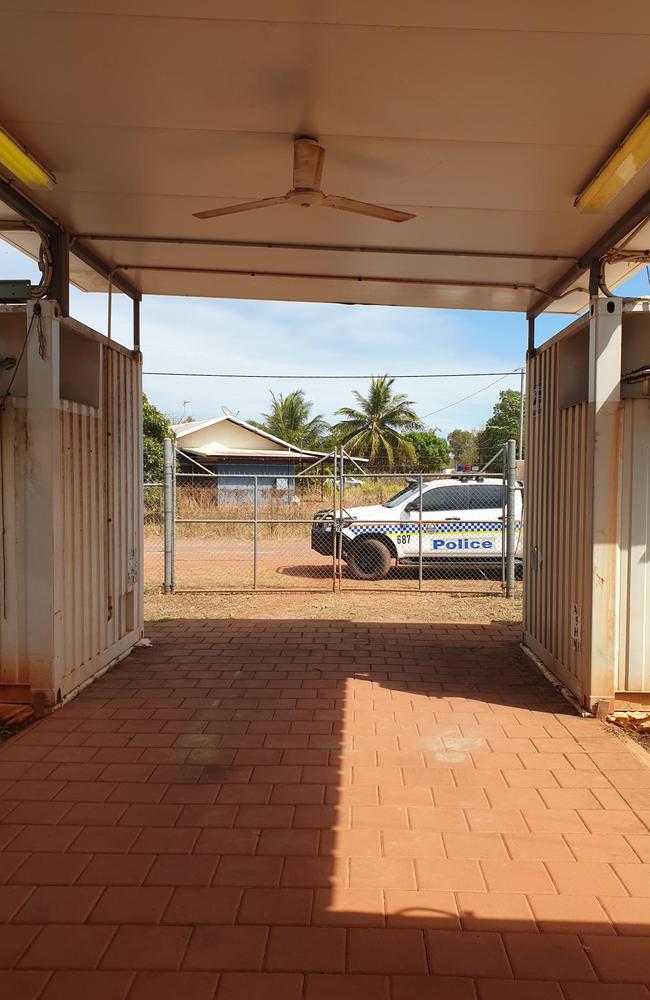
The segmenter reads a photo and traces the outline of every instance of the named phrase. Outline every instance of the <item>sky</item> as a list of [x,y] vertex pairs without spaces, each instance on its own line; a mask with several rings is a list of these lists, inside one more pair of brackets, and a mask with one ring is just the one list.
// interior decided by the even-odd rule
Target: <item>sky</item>
[[[184,413],[198,420],[221,415],[223,406],[242,419],[257,418],[268,410],[271,390],[277,394],[303,388],[317,413],[332,421],[337,407],[354,404],[353,389],[366,392],[369,379],[300,379],[303,375],[364,376],[386,373],[399,376],[410,373],[507,372],[523,366],[528,336],[524,314],[475,311],[147,296],[142,303],[141,334],[145,373],[154,371],[238,373],[288,375],[287,379],[223,379],[144,376],[144,389],[151,401],[165,413],[179,419]],[[501,389],[520,388],[520,375],[499,378],[396,379],[395,390],[406,393],[425,424],[446,435],[455,428],[476,430],[486,422]],[[71,315],[102,333],[106,332],[107,294],[81,292],[73,288],[71,292]],[[36,283],[40,276],[35,263],[0,240],[0,278],[28,278]],[[113,337],[131,347],[131,303],[123,295],[113,296]],[[537,322],[537,343],[542,342],[572,321],[572,316],[544,315]],[[645,270],[617,290],[629,295],[648,295],[650,286]]]

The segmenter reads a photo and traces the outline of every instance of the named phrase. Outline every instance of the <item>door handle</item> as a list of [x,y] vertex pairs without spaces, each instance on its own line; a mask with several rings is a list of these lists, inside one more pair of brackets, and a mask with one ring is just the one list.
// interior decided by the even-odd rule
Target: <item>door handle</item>
[[460,522],[462,518],[458,517],[448,517],[444,520],[447,522],[453,521],[454,522]]

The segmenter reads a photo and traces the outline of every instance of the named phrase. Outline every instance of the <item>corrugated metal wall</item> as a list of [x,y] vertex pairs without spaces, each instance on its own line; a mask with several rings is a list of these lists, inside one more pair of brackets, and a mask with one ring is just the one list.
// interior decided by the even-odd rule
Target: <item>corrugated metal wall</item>
[[23,550],[24,525],[22,515],[24,508],[24,484],[21,464],[17,461],[24,446],[25,438],[25,410],[15,404],[13,397],[7,397],[0,416],[0,683],[16,684],[29,682],[23,654],[21,601],[18,584],[21,580],[20,569]]
[[650,539],[650,399],[626,399],[624,405],[623,468],[632,471],[631,475],[623,476],[622,499],[620,570],[621,587],[620,608],[620,645],[618,690],[622,692],[650,692],[650,563],[648,557],[648,546]]
[[61,400],[62,496],[64,551],[64,635],[63,675],[58,681],[63,695],[112,660],[141,620],[140,553],[142,543],[140,411],[140,366],[128,352],[106,345],[102,347],[102,386],[101,409]]
[[[526,546],[524,642],[586,705],[597,699],[631,695],[621,701],[646,701],[650,690],[650,400],[647,386],[620,378],[646,361],[650,314],[644,303],[625,299],[621,313],[621,352],[615,372],[605,372],[616,388],[614,409],[600,417],[605,436],[610,422],[613,445],[595,437],[598,425],[594,402],[588,403],[588,365],[594,363],[595,345],[589,351],[589,338],[597,335],[586,316],[541,347],[529,361],[526,473]],[[595,530],[594,502],[605,497],[613,511],[611,522]],[[603,657],[603,608],[611,611],[613,638]],[[613,550],[613,571],[602,576],[603,549]],[[593,618],[599,586],[601,618]],[[615,363],[600,358],[600,365]],[[612,461],[618,466],[612,478]],[[620,440],[615,428],[622,427]]]
[[588,420],[588,403],[583,402],[564,408],[558,406],[559,343],[556,339],[541,349],[528,363],[528,405],[525,500],[526,550],[524,636],[526,644],[579,696],[583,691],[585,662],[582,637],[589,635],[590,591],[590,528]]
[[[142,633],[142,592],[141,569],[143,557],[141,363],[131,352],[68,320],[75,336],[98,345],[101,388],[97,406],[63,399],[53,412],[60,421],[60,454],[57,510],[62,512],[51,528],[61,541],[63,557],[56,571],[55,591],[60,595],[53,632],[52,669],[47,688],[52,698],[63,697],[132,647]],[[27,399],[9,397],[0,416],[1,501],[0,506],[0,683],[32,683],[26,647],[29,601],[24,539],[29,526],[23,524],[25,477],[29,454],[25,422]]]

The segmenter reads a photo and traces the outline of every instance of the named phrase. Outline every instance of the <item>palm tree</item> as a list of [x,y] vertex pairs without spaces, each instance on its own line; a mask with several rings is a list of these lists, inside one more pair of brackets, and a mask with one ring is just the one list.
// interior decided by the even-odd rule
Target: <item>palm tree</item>
[[385,375],[372,378],[367,398],[357,391],[353,393],[361,409],[343,407],[335,412],[345,418],[334,426],[333,431],[337,441],[369,459],[371,466],[393,468],[396,462],[400,460],[413,462],[416,458],[415,447],[401,432],[419,427],[420,421],[414,410],[414,401],[407,399],[406,394],[393,392],[394,379]]
[[285,396],[271,392],[271,408],[269,413],[262,414],[263,422],[260,426],[274,436],[301,448],[318,448],[323,436],[330,429],[321,415],[311,416],[313,404],[307,400],[303,390],[295,390]]

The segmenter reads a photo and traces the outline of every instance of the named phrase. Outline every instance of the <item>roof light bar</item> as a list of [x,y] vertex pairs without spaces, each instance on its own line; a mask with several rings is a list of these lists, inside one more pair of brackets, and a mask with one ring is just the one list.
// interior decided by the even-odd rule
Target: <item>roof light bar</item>
[[576,198],[574,204],[581,212],[598,212],[604,210],[639,172],[650,159],[650,108],[642,116],[610,155],[594,177]]
[[16,178],[30,188],[51,189],[56,182],[55,176],[39,163],[27,149],[0,124],[0,166],[5,168]]

